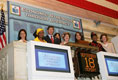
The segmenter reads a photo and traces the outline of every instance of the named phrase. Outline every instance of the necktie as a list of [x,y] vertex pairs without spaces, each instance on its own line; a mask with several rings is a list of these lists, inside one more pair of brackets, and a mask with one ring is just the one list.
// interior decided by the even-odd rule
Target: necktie
[[54,40],[52,35],[51,38],[52,43],[54,43]]

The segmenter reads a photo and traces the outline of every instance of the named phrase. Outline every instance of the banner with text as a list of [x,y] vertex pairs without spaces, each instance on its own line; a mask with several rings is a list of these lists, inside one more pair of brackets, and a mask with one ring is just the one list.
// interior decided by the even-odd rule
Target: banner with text
[[71,38],[70,41],[74,41],[75,37],[74,39],[75,32],[81,32],[83,35],[83,31],[81,19],[61,13],[54,11],[36,7],[22,4],[20,3],[12,2],[8,1],[8,38],[9,42],[14,41],[12,40],[17,40],[18,33],[20,29],[24,29],[26,30],[28,35],[27,34],[27,38],[28,40],[32,40],[34,39],[33,34],[37,28],[43,28],[46,36],[47,34],[47,27],[50,26],[54,26],[55,30],[54,33],[60,32],[58,33],[63,34],[63,32],[69,32],[71,34]]

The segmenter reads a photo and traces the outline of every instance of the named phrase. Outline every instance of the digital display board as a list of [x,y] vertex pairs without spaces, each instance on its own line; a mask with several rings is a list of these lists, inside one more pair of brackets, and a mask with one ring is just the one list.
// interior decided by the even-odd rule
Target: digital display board
[[97,58],[96,54],[82,53],[81,52],[79,58],[80,56],[80,62],[82,70],[82,72],[90,72],[88,73],[94,72],[98,72],[99,70],[98,65]]
[[77,76],[83,76],[90,77],[97,76],[99,73],[99,68],[97,60],[97,58],[96,54],[86,53],[78,53],[77,55],[77,59],[76,60],[78,61],[75,61],[79,64],[74,64],[75,66],[78,65],[78,66],[74,68],[79,68],[77,70],[79,71],[77,72],[78,71],[75,72],[79,75]]

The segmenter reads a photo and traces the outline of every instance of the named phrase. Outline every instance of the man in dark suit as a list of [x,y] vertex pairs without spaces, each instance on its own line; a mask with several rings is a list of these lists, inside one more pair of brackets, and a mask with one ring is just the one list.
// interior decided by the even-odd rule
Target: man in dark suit
[[47,30],[48,34],[49,35],[47,35],[43,38],[48,42],[46,43],[50,43],[57,44],[57,40],[55,39],[53,35],[54,31],[54,27],[52,26],[48,26]]

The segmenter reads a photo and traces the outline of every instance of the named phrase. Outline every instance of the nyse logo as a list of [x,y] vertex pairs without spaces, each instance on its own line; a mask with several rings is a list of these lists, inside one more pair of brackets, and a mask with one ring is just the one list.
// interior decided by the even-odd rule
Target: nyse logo
[[81,29],[81,25],[80,21],[75,21],[74,19],[73,23],[73,27],[76,28]]
[[13,7],[15,8],[12,8],[14,13],[18,13],[20,11],[16,8],[18,7]]
[[10,10],[11,14],[12,14],[16,15],[21,16],[21,14],[20,7],[15,5],[10,5]]
[[104,15],[114,18],[118,19],[118,0],[57,0],[68,4],[72,4],[71,5],[79,7],[85,9],[98,13]]

